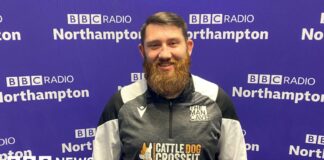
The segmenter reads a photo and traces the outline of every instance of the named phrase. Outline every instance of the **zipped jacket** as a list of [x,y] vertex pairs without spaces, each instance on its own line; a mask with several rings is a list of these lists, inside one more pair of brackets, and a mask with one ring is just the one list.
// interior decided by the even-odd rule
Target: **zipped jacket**
[[94,160],[247,160],[244,138],[240,123],[236,114],[235,109],[228,95],[217,85],[201,78],[197,76],[191,75],[190,82],[181,94],[176,99],[166,99],[158,95],[147,86],[146,80],[140,80],[134,83],[124,87],[110,99],[102,114],[97,128],[94,142],[93,155]]

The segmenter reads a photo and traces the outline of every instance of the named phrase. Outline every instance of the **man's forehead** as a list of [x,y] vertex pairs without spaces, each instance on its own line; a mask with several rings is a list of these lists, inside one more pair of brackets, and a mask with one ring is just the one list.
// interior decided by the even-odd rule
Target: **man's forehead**
[[184,39],[184,37],[182,33],[182,29],[174,25],[167,25],[153,24],[149,24],[146,29],[145,37],[145,41],[152,41],[157,40],[161,38],[168,39]]

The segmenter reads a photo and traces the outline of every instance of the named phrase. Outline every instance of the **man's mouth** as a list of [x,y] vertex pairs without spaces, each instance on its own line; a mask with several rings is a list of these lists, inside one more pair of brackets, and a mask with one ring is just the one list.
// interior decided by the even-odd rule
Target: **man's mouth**
[[174,64],[169,62],[167,63],[159,63],[158,65],[159,69],[161,69],[163,71],[169,71],[173,69],[174,68]]

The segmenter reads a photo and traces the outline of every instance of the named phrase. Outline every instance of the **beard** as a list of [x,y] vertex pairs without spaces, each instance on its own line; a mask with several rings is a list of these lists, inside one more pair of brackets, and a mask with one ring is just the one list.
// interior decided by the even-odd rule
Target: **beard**
[[[174,98],[183,91],[186,86],[189,82],[190,78],[190,70],[189,72],[190,64],[190,57],[188,53],[187,56],[183,59],[177,61],[172,59],[165,62],[164,60],[158,60],[154,62],[150,63],[146,60],[146,56],[143,64],[144,67],[145,77],[147,81],[148,86],[159,95],[160,95],[166,98]],[[169,63],[173,65],[175,69],[171,71],[167,71],[159,70],[158,66],[162,63]]]

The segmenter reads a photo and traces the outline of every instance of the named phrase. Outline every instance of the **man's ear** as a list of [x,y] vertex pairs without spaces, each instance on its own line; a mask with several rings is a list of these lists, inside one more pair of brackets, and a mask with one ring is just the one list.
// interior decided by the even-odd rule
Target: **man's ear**
[[144,46],[140,43],[138,46],[139,51],[144,59],[145,55]]
[[193,40],[189,39],[187,41],[187,51],[189,55],[190,57],[194,46],[194,44]]

